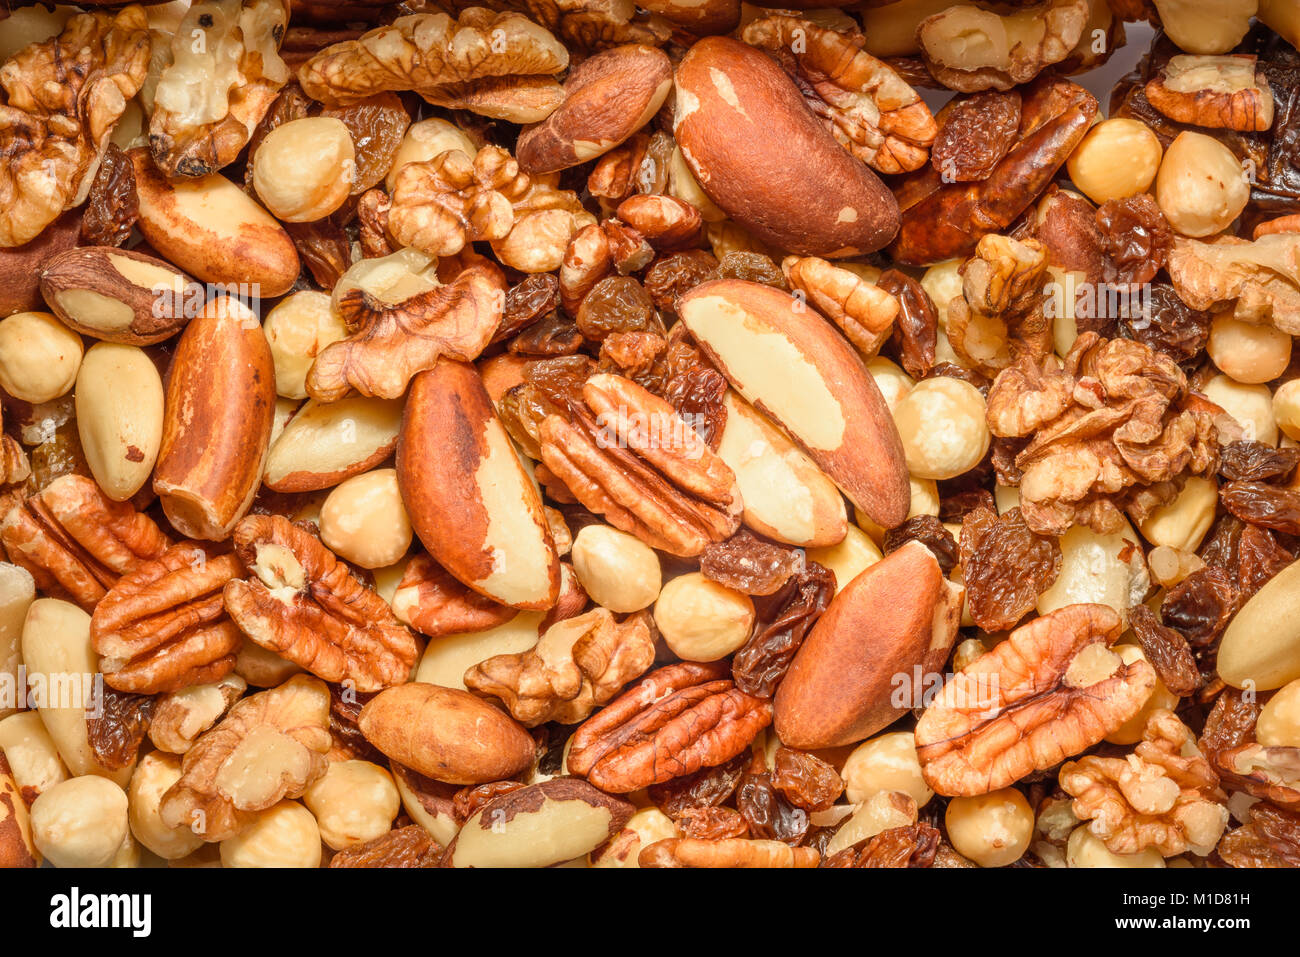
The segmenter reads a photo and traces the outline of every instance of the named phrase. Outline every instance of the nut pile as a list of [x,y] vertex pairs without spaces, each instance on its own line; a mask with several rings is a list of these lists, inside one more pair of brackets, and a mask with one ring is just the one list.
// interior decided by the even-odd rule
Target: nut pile
[[[0,32],[0,866],[451,867],[1300,867],[1300,361],[1300,6],[1281,0],[1045,0],[1012,4],[879,0],[848,9],[776,9],[732,0],[603,2],[179,0],[151,5],[92,0],[84,7],[15,6]],[[1105,104],[1075,81],[1110,58],[1138,20],[1162,29]]]

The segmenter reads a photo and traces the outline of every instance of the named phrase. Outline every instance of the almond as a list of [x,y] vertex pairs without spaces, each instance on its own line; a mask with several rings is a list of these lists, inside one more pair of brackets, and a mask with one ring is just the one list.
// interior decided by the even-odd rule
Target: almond
[[898,231],[901,218],[896,200],[877,176],[843,149],[808,107],[798,89],[781,68],[764,53],[729,37],[709,36],[692,46],[677,68],[674,133],[686,163],[708,197],[765,244],[804,255],[828,258],[858,255],[883,248]]
[[129,345],[146,345],[163,341],[177,332],[198,310],[205,298],[202,287],[172,265],[142,253],[109,247],[77,247],[53,257],[40,274],[40,290],[50,308],[66,325],[79,332],[102,340]]
[[415,532],[433,557],[463,584],[503,604],[526,609],[544,609],[556,604],[560,585],[560,566],[539,496],[495,411],[486,389],[473,365],[443,359],[413,380],[402,421],[396,459],[400,489]]
[[267,487],[277,492],[304,492],[325,489],[366,471],[388,458],[395,450],[402,413],[403,401],[353,396],[326,405],[310,399],[292,416],[272,445],[267,457],[263,481]]
[[83,451],[95,481],[112,500],[121,501],[131,498],[149,479],[159,452],[164,416],[164,393],[161,379],[153,362],[143,350],[134,346],[101,341],[87,350],[78,373],[75,397],[76,423]]
[[211,300],[180,337],[171,366],[166,398],[162,440],[153,482],[166,516],[178,532],[191,538],[224,540],[248,509],[259,486],[273,423],[275,404],[273,359],[255,314],[237,300],[224,296]]
[[814,749],[853,744],[886,727],[912,707],[920,707],[926,677],[943,667],[958,631],[964,589],[945,580],[933,554],[920,542],[912,541],[861,573],[838,593],[801,646],[776,694],[774,722],[779,739],[790,748]]
[[175,183],[168,181],[153,162],[146,148],[131,149],[139,203],[138,227],[148,242],[161,254],[205,283],[244,284],[254,288],[243,291],[250,296],[268,298],[287,293],[299,275],[300,265],[294,242],[277,221],[234,183],[217,173]]
[[892,528],[905,520],[911,500],[902,442],[884,399],[858,355],[830,323],[809,306],[776,288],[742,280],[728,279],[702,283],[677,301],[677,313],[701,348],[744,398],[784,429],[857,506],[883,528]]
[[388,758],[432,779],[453,784],[477,784],[509,778],[531,766],[536,745],[524,728],[498,708],[465,691],[416,682],[389,688],[370,700],[359,714],[358,725],[364,737]]

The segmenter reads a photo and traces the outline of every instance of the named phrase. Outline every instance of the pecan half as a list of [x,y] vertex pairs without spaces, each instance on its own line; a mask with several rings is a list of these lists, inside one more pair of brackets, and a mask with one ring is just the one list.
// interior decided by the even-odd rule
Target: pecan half
[[152,519],[136,510],[129,502],[116,502],[108,498],[90,477],[72,474],[59,477],[24,502],[12,505],[0,519],[0,541],[12,562],[30,571],[40,591],[58,597],[68,597],[86,610],[91,610],[120,576],[132,570],[142,562],[158,558],[168,546],[168,539]]
[[486,630],[511,620],[518,614],[518,610],[498,603],[470,589],[457,580],[431,557],[423,553],[412,558],[406,567],[392,599],[392,610],[400,621],[425,635],[433,638]]
[[967,666],[948,682],[921,716],[916,729],[918,756],[924,777],[936,792],[946,795],[981,795],[1009,785],[1034,771],[1045,770],[1095,744],[1137,714],[1156,686],[1155,672],[1143,658],[1127,664],[1109,648],[1123,631],[1119,615],[1107,606],[1092,604],[1070,605],[1036,619],[1012,632],[1008,639]]
[[539,428],[542,462],[585,507],[656,548],[681,556],[697,555],[711,542],[727,540],[739,527],[743,506],[735,475],[668,403],[622,376],[598,373],[582,384],[582,401],[569,401],[569,420],[557,414],[547,416]]
[[141,565],[117,581],[96,607],[91,620],[91,641],[108,685],[122,691],[150,694],[172,691],[191,685],[217,681],[232,671],[243,635],[226,614],[222,594],[225,584],[243,573],[243,566],[233,554],[221,554],[218,547],[208,543],[179,543],[158,558]]
[[635,615],[618,624],[607,609],[597,608],[587,614],[561,621],[548,628],[535,647],[523,653],[494,656],[469,668],[463,677],[467,689],[482,696],[499,698],[514,717],[530,728],[552,720],[571,725],[587,718],[593,710],[613,697],[627,682],[644,673],[654,662],[656,648],[644,615]]
[[1161,71],[1146,84],[1144,93],[1151,106],[1174,121],[1206,127],[1252,132],[1265,131],[1273,124],[1274,98],[1264,73],[1257,69],[1257,56],[1240,54],[1224,56],[1177,55],[1170,58]]
[[626,793],[723,763],[743,752],[772,718],[772,704],[741,691],[727,677],[729,670],[726,661],[706,664],[688,663],[667,666],[651,673],[578,728],[571,740],[567,770],[586,777],[596,786],[611,793]]
[[360,582],[345,565],[313,535],[279,515],[250,515],[237,524],[234,534],[235,551],[255,577],[231,580],[224,588],[225,605],[232,619],[251,640],[330,682],[350,681],[361,692],[376,691],[406,681],[419,653],[414,636],[397,620],[383,599]]

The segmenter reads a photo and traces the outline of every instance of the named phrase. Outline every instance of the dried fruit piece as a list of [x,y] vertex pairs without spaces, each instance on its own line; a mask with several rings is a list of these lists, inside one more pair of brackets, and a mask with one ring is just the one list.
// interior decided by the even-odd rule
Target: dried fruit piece
[[1211,645],[1223,632],[1232,616],[1240,606],[1241,600],[1239,593],[1227,573],[1215,567],[1208,567],[1194,572],[1167,593],[1161,607],[1161,615],[1164,623],[1181,633],[1194,649],[1203,649]]
[[135,762],[141,745],[149,730],[155,703],[153,696],[122,692],[109,687],[103,690],[97,714],[87,710],[87,739],[96,761],[105,769],[116,770],[132,766]]
[[700,570],[705,577],[727,587],[751,596],[766,596],[774,594],[793,576],[802,572],[805,560],[802,553],[792,548],[763,541],[743,529],[735,535],[723,542],[710,544],[700,555]]
[[818,563],[807,561],[802,571],[789,579],[775,594],[755,601],[756,620],[752,634],[744,646],[733,655],[732,672],[737,688],[761,699],[771,699],[808,633],[834,597],[836,585],[834,573]]
[[355,151],[356,169],[352,195],[357,196],[378,185],[391,169],[398,149],[411,122],[409,114],[396,94],[387,92],[345,106],[323,110],[320,115],[339,119],[348,129]]
[[1300,491],[1256,482],[1245,482],[1231,481],[1220,486],[1220,501],[1229,512],[1245,522],[1293,535],[1300,535]]
[[938,132],[931,150],[931,164],[945,183],[981,181],[989,177],[997,165],[1017,142],[1021,117],[1021,96],[1016,90],[1006,92],[988,91],[953,98],[937,115]]
[[749,824],[741,813],[731,808],[711,806],[686,808],[677,819],[678,826],[685,837],[700,840],[716,840],[747,837],[749,832]]
[[1137,341],[1181,364],[1189,362],[1201,354],[1208,340],[1212,317],[1208,311],[1193,310],[1182,301],[1168,282],[1154,282],[1147,287],[1147,295],[1139,299],[1141,308],[1135,315],[1119,317],[1119,328],[1124,336]]
[[666,782],[650,786],[648,793],[651,800],[667,815],[676,821],[689,809],[720,806],[730,798],[751,761],[751,754],[743,752],[719,765],[702,769],[691,774],[674,778]]
[[1096,211],[1095,220],[1100,234],[1102,248],[1107,258],[1106,280],[1125,286],[1148,283],[1166,265],[1173,242],[1173,231],[1155,200],[1147,192],[1124,198],[1108,200]]
[[823,860],[821,867],[839,868],[925,868],[933,865],[942,840],[939,830],[925,822],[911,825],[887,829],[867,840],[850,846]]
[[943,573],[948,575],[958,563],[959,558],[958,545],[952,534],[936,516],[922,514],[908,519],[896,528],[886,531],[882,545],[882,552],[887,555],[905,546],[908,542],[919,541],[933,553]]
[[1250,806],[1247,825],[1228,832],[1219,844],[1218,855],[1232,867],[1300,867],[1300,813],[1280,809],[1263,801]]
[[1129,623],[1148,660],[1167,689],[1177,697],[1186,697],[1199,688],[1202,682],[1187,640],[1176,631],[1161,624],[1157,616],[1145,605],[1139,604],[1129,608]]
[[91,185],[81,222],[80,245],[120,247],[127,239],[138,218],[139,206],[135,183],[134,167],[124,151],[116,144],[110,142],[101,159],[99,168]]
[[1036,605],[1038,597],[1052,585],[1061,569],[1062,555],[1057,540],[1036,534],[1028,528],[1018,507],[1000,515],[981,505],[964,517],[961,534],[961,561],[962,579],[966,587],[967,606],[974,621],[985,631],[993,632],[1011,629]]
[[750,834],[759,839],[774,839],[793,846],[801,845],[806,838],[810,825],[809,816],[805,810],[788,800],[774,785],[772,775],[767,773],[747,773],[741,780],[736,793],[737,808],[747,824]]
[[443,849],[423,827],[416,823],[389,832],[371,840],[345,848],[331,857],[328,867],[333,868],[429,868],[438,866],[442,856]]
[[1300,448],[1278,448],[1256,441],[1240,440],[1225,445],[1220,449],[1218,473],[1227,480],[1235,482],[1268,482],[1272,480],[1288,478],[1300,462]]
[[826,762],[809,753],[779,746],[775,753],[772,783],[792,804],[808,812],[828,809],[844,791],[844,784],[835,768]]

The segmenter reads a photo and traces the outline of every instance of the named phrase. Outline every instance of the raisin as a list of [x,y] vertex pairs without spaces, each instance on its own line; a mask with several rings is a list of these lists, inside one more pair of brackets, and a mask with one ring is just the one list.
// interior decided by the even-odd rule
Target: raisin
[[804,561],[802,551],[761,540],[746,530],[742,530],[724,542],[709,544],[700,557],[700,570],[706,578],[748,595],[771,595],[781,588],[789,578],[801,569]]
[[548,273],[530,275],[509,289],[505,297],[502,318],[492,341],[499,342],[512,337],[541,320],[547,314],[555,310],[560,303],[559,280],[555,275]]
[[283,224],[293,241],[300,258],[308,269],[316,283],[326,291],[331,291],[339,279],[351,264],[351,246],[344,229],[327,219],[309,222]]
[[443,849],[422,826],[413,824],[390,831],[371,840],[345,848],[331,858],[328,867],[333,868],[428,868],[437,867],[441,858]]
[[373,761],[382,760],[382,756],[360,731],[358,720],[362,708],[375,694],[347,689],[347,694],[341,685],[330,683],[330,715],[329,728],[331,736],[337,746],[355,759]]
[[117,144],[109,143],[87,196],[80,232],[80,244],[86,245],[119,247],[126,241],[139,217],[139,205],[133,164],[125,152]]
[[1220,499],[1225,508],[1233,515],[1245,522],[1293,535],[1300,534],[1300,491],[1273,486],[1258,482],[1233,482],[1224,483],[1220,490]]
[[748,834],[748,823],[738,811],[732,808],[712,806],[686,808],[676,820],[685,837],[694,839],[715,840],[744,837]]
[[1137,604],[1129,609],[1130,625],[1147,658],[1168,690],[1178,697],[1185,697],[1193,693],[1202,683],[1196,663],[1186,639],[1176,631],[1161,624],[1156,614],[1143,604]]
[[1216,519],[1200,548],[1199,556],[1208,565],[1233,573],[1237,567],[1238,561],[1240,537],[1246,525],[1234,516],[1226,514]]
[[397,93],[385,92],[345,107],[323,110],[320,116],[336,118],[343,122],[351,135],[355,151],[356,171],[352,194],[357,195],[377,185],[389,172],[411,120]]
[[1300,812],[1280,808],[1261,800],[1249,808],[1247,825],[1227,832],[1218,846],[1218,855],[1231,866],[1240,868],[1244,867],[1293,868],[1300,867]]
[[527,328],[509,342],[508,351],[518,355],[542,357],[573,356],[583,346],[583,336],[576,324],[553,312]]
[[676,300],[696,286],[707,280],[718,267],[718,261],[712,254],[704,250],[693,249],[670,254],[657,259],[647,270],[644,276],[644,285],[655,306],[661,310],[674,311]]
[[598,343],[611,334],[619,332],[648,331],[667,335],[657,316],[651,298],[639,281],[631,276],[610,276],[598,282],[582,301],[577,314],[577,328],[587,340]]
[[980,507],[996,512],[994,495],[986,489],[981,488],[956,493],[942,499],[939,508],[940,521],[947,523],[961,523],[969,513]]
[[1148,193],[1139,193],[1125,198],[1108,200],[1096,212],[1096,222],[1101,231],[1103,248],[1114,269],[1114,274],[1105,278],[1122,286],[1147,283],[1166,265],[1173,242],[1173,232],[1155,200]]
[[1219,752],[1238,747],[1253,740],[1255,727],[1262,708],[1255,695],[1247,695],[1236,688],[1227,688],[1219,696],[1206,720],[1200,739],[1200,748],[1212,758]]
[[525,786],[520,782],[509,780],[467,786],[457,791],[453,799],[453,814],[458,824],[462,824],[488,803],[498,797],[520,789]]
[[801,845],[807,835],[810,821],[807,812],[788,801],[775,786],[771,775],[766,773],[746,773],[736,791],[736,807],[747,823],[750,834],[753,838],[777,840],[795,846]]
[[775,753],[772,783],[792,804],[807,811],[815,811],[829,809],[844,790],[843,780],[833,766],[811,754],[781,746]]
[[1194,649],[1206,649],[1220,636],[1238,607],[1239,592],[1227,573],[1215,567],[1208,566],[1194,572],[1167,593],[1161,607],[1161,614],[1164,624],[1179,631]]
[[998,484],[1007,487],[1017,487],[1023,477],[1023,473],[1014,463],[1019,454],[1028,444],[1029,438],[1014,438],[994,437],[991,442],[990,461]]
[[927,546],[937,559],[941,569],[946,576],[958,563],[959,555],[956,541],[951,533],[935,515],[918,515],[908,519],[901,525],[885,532],[882,551],[887,555],[897,550],[910,541],[916,540]]
[[788,290],[788,284],[783,273],[773,259],[761,253],[741,251],[732,251],[724,254],[710,279],[738,279],[762,284]]
[[976,624],[986,631],[999,631],[1012,628],[1035,606],[1039,595],[1055,581],[1061,567],[1062,555],[1057,540],[1036,534],[1027,527],[1019,508],[1013,508],[1000,517],[990,508],[982,506],[965,515],[961,534],[961,567],[966,588],[967,606]]
[[925,378],[934,366],[937,346],[938,316],[934,303],[918,281],[894,268],[881,273],[876,286],[898,299],[899,307],[891,337],[899,351],[900,363],[913,378]]
[[610,335],[601,343],[599,357],[602,369],[612,368],[617,373],[634,379],[645,374],[653,368],[656,361],[664,351],[667,345],[663,337],[651,332],[619,332]]
[[780,590],[755,602],[755,625],[748,641],[733,657],[733,676],[737,687],[748,694],[767,699],[772,697],[802,642],[835,595],[835,573],[815,562],[807,561],[802,572],[788,580]]
[[652,785],[648,791],[649,798],[666,815],[676,820],[689,808],[720,806],[731,797],[751,760],[751,753],[747,750],[741,754],[722,764],[702,769],[692,774],[676,778],[662,784]]
[[946,183],[981,181],[987,179],[997,165],[1018,141],[1021,116],[1021,98],[1018,92],[990,92],[979,93],[953,101],[941,114],[941,125],[931,150],[931,165]]
[[88,742],[97,761],[107,770],[116,770],[130,766],[134,763],[152,719],[155,700],[153,696],[128,693],[103,685],[96,689],[100,700],[99,709],[88,709],[86,719]]
[[552,410],[565,409],[572,402],[581,401],[582,387],[588,378],[597,372],[595,363],[588,356],[565,356],[530,362],[522,372],[523,380],[541,399],[550,404]]
[[991,386],[991,381],[974,370],[969,369],[948,361],[942,361],[934,364],[926,374],[924,378],[932,378],[940,375],[957,379],[969,383],[986,397]]
[[725,402],[728,386],[725,378],[685,336],[684,326],[678,323],[668,335],[668,344],[658,359],[645,374],[634,377],[637,383],[670,403],[678,414],[687,422],[710,448],[716,451],[726,419]]
[[1210,313],[1189,308],[1177,295],[1169,283],[1152,283],[1146,287],[1146,296],[1141,300],[1143,309],[1135,315],[1120,317],[1120,331],[1123,336],[1140,342],[1181,364],[1190,362],[1202,352],[1208,340],[1212,318]]
[[1255,441],[1242,440],[1230,443],[1220,449],[1218,472],[1226,480],[1241,482],[1267,482],[1274,479],[1287,479],[1300,461],[1300,448],[1277,448]]
[[1254,525],[1246,525],[1241,531],[1237,551],[1237,582],[1243,603],[1272,578],[1295,560],[1295,555],[1279,543],[1274,532]]
[[931,868],[940,843],[940,830],[926,823],[888,829],[870,838],[850,846],[823,860],[821,866],[831,868]]

